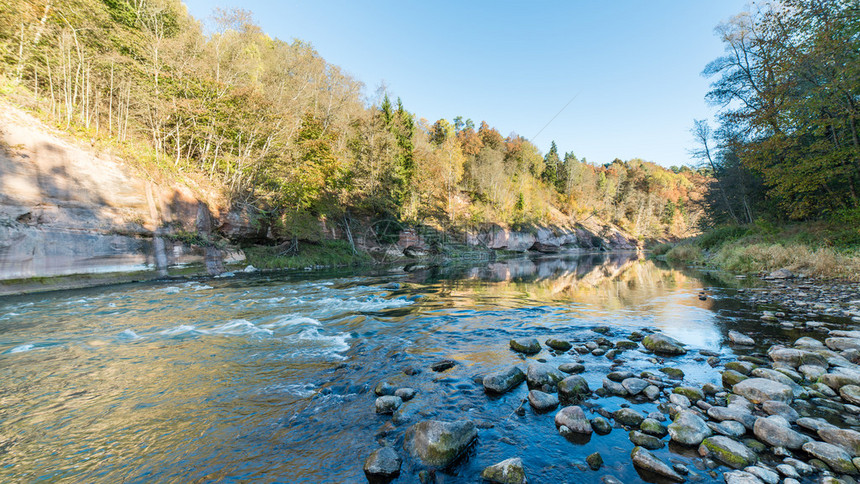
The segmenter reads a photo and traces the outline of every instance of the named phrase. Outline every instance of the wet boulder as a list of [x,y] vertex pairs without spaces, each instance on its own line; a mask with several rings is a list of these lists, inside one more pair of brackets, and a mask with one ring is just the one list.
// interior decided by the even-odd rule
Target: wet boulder
[[526,484],[527,480],[521,458],[510,458],[496,464],[489,466],[482,471],[481,478],[492,483],[505,484]]
[[557,427],[565,426],[570,430],[576,433],[587,434],[591,434],[593,430],[591,424],[586,417],[583,410],[578,406],[569,406],[561,409],[555,416],[554,420]]
[[860,456],[860,432],[849,429],[842,429],[834,427],[826,427],[818,430],[818,434],[825,442],[839,446],[846,450],[853,456]]
[[714,436],[704,439],[699,447],[699,454],[703,456],[709,456],[722,463],[737,470],[753,464],[757,461],[757,456],[754,451],[742,443],[728,437],[722,436]]
[[541,348],[540,344],[536,338],[519,338],[510,340],[510,347],[515,351],[526,354],[535,354],[540,352]]
[[729,331],[728,335],[729,339],[732,343],[736,345],[747,346],[754,346],[755,342],[753,338],[743,334],[736,331]]
[[546,345],[554,350],[564,352],[569,350],[572,348],[572,344],[570,342],[563,340],[554,338],[550,338],[545,341]]
[[804,451],[827,464],[832,470],[838,473],[851,474],[858,474],[857,469],[852,462],[851,455],[845,450],[842,447],[828,443],[815,441],[806,443],[801,447]]
[[810,440],[808,437],[791,429],[788,421],[780,416],[773,415],[765,418],[763,417],[757,418],[754,425],[753,432],[760,441],[775,447],[783,447],[794,450],[799,449]]
[[589,387],[585,379],[580,376],[577,375],[573,376],[568,376],[558,383],[558,388],[559,400],[567,404],[577,404],[586,398],[590,393]]
[[678,473],[670,466],[658,458],[648,450],[637,446],[631,451],[631,458],[635,467],[658,475],[675,482],[685,482],[685,478]]
[[636,427],[638,428],[644,420],[644,416],[635,410],[628,408],[621,408],[613,413],[613,417],[619,424]]
[[764,378],[748,378],[736,384],[732,387],[732,391],[737,394],[744,397],[751,402],[758,404],[770,400],[785,402],[790,402],[794,397],[794,393],[791,387],[779,382]]
[[391,478],[395,477],[399,475],[402,463],[402,459],[392,447],[383,447],[372,452],[365,461],[363,469],[369,481],[373,482],[380,479]]
[[553,366],[545,363],[532,362],[528,366],[526,374],[526,378],[529,388],[541,388],[545,385],[551,387],[555,387],[566,376]]
[[461,421],[449,422],[430,420],[426,420],[413,425],[406,431],[403,444],[406,451],[427,466],[438,468],[445,468],[451,464],[470,447],[477,437],[477,429],[472,421]]
[[650,334],[643,339],[642,343],[645,348],[657,354],[670,355],[681,355],[686,354],[687,350],[685,349],[683,344],[673,338],[662,334],[657,333],[655,334]]
[[526,379],[525,373],[519,368],[515,366],[512,366],[507,369],[491,373],[485,376],[482,381],[483,386],[486,392],[498,394],[505,393],[516,387]]
[[538,413],[544,413],[556,408],[559,404],[559,399],[555,395],[536,390],[531,390],[528,395],[528,400],[533,409]]
[[376,413],[381,414],[391,414],[395,411],[401,406],[403,402],[401,398],[396,396],[381,396],[376,399],[375,403],[375,407]]
[[672,424],[668,425],[668,431],[672,440],[684,445],[694,446],[698,445],[706,438],[712,435],[712,431],[704,420],[692,411],[686,410],[681,410],[676,416]]

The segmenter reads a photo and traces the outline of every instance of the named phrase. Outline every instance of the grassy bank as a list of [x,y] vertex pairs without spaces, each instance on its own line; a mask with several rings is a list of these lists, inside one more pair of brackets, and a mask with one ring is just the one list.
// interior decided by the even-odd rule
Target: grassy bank
[[808,223],[785,226],[775,226],[761,223],[748,226],[732,226],[715,228],[697,237],[685,240],[670,246],[664,244],[654,247],[653,254],[664,255],[669,262],[701,264],[737,273],[756,273],[785,268],[794,272],[822,278],[836,278],[854,281],[860,280],[860,233],[859,224],[840,221]]
[[303,269],[309,267],[323,266],[327,267],[350,266],[369,264],[373,262],[368,254],[361,252],[354,254],[349,243],[344,241],[334,240],[317,243],[301,242],[297,251],[288,251],[282,246],[252,246],[244,248],[248,263],[260,269]]

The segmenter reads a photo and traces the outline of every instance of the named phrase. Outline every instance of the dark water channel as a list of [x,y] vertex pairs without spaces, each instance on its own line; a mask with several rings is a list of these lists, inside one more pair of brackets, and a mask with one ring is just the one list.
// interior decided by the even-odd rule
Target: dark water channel
[[[759,325],[758,316],[733,297],[735,291],[704,275],[672,269],[627,253],[519,259],[470,267],[354,273],[304,274],[126,286],[0,299],[0,482],[366,482],[361,468],[365,457],[385,439],[402,451],[402,436],[409,424],[391,425],[391,417],[374,414],[373,386],[382,379],[417,389],[415,418],[468,419],[481,423],[477,445],[456,467],[438,475],[438,482],[479,482],[482,468],[511,457],[521,457],[531,482],[598,482],[602,475],[612,475],[626,483],[644,482],[629,461],[632,447],[624,428],[571,443],[556,432],[552,413],[537,416],[527,405],[523,417],[513,413],[527,393],[525,384],[501,397],[489,398],[474,379],[488,372],[524,360],[508,348],[509,339],[523,336],[556,337],[584,343],[600,336],[590,328],[606,324],[614,341],[640,328],[656,328],[696,349],[714,350],[730,360],[734,354],[726,343],[729,328],[755,336],[761,347],[799,336]],[[604,356],[552,355],[545,350],[534,356],[554,364],[582,360],[591,389],[598,388],[613,362]],[[685,384],[719,383],[719,375],[695,350],[666,362],[686,372]],[[666,461],[685,463],[706,482],[723,482],[707,474],[694,450],[670,446],[654,452]],[[601,407],[613,412],[626,402],[647,414],[657,406],[611,397],[588,400],[589,412]],[[623,352],[621,370],[657,370],[645,352],[634,350]],[[584,466],[584,457],[596,450],[602,454],[606,466],[596,473]],[[399,482],[417,482],[415,463],[406,457]],[[440,374],[429,370],[429,365],[442,358],[457,360],[458,365]],[[417,376],[402,373],[407,366],[422,370]],[[710,297],[702,302],[696,295],[704,287]]]

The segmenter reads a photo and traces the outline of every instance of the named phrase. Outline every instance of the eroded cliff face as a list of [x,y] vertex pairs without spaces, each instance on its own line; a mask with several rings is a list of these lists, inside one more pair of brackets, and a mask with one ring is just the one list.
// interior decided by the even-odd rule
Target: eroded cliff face
[[0,102],[0,244],[0,279],[19,279],[89,273],[165,270],[172,265],[207,261],[216,272],[224,257],[201,247],[192,247],[176,241],[171,235],[195,232],[208,233],[217,222],[218,205],[197,195],[186,186],[158,184],[147,180],[117,157],[96,153],[91,147],[75,145],[28,114],[4,102]]

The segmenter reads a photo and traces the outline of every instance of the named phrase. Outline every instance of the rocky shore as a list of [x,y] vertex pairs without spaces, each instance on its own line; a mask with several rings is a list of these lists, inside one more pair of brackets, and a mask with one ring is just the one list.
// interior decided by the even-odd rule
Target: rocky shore
[[[592,328],[587,338],[536,335],[511,339],[510,348],[523,362],[473,377],[489,400],[527,386],[528,393],[511,415],[501,416],[499,422],[467,419],[467,415],[426,418],[421,406],[422,393],[404,385],[381,382],[374,388],[375,402],[368,405],[368,411],[389,418],[377,436],[380,447],[365,458],[364,470],[369,482],[390,482],[400,475],[405,462],[421,483],[451,482],[449,471],[473,454],[484,432],[505,420],[533,412],[544,425],[556,427],[558,438],[569,440],[573,456],[583,439],[599,439],[616,431],[626,432],[632,447],[628,461],[642,480],[650,482],[706,482],[788,484],[810,482],[855,484],[860,476],[860,330],[854,330],[850,323],[860,321],[860,296],[857,286],[799,278],[785,272],[770,274],[764,286],[739,290],[736,295],[757,308],[763,325],[803,334],[778,344],[764,344],[752,335],[729,327],[725,343],[732,351],[715,352],[689,346],[649,327],[631,331],[605,326]],[[530,454],[513,455],[484,469],[479,476],[465,476],[470,482],[527,483]],[[598,482],[609,484],[626,482],[603,464],[604,456],[597,452],[577,457]],[[595,357],[611,362],[599,386],[593,389],[583,375]],[[686,375],[676,361],[691,358],[710,370],[711,375]],[[438,360],[425,371],[442,376],[458,364],[456,360]],[[423,371],[412,367],[404,370],[407,380]],[[404,374],[392,375],[392,380],[403,381]],[[621,400],[620,409],[606,403]]]

